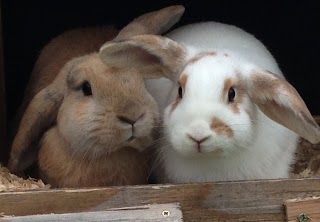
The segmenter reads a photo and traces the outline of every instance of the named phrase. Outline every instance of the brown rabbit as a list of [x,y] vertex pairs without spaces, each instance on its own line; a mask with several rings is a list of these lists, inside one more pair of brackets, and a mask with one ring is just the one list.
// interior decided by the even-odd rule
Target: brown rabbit
[[[35,65],[24,102],[27,107],[23,115],[16,135],[13,142],[8,166],[11,172],[18,174],[22,173],[35,162],[38,164],[40,178],[54,187],[79,187],[140,184],[147,183],[148,171],[146,156],[146,148],[152,143],[154,129],[160,117],[156,103],[144,86],[144,77],[162,77],[152,73],[142,74],[134,69],[118,69],[109,67],[103,63],[97,51],[104,42],[111,39],[115,34],[115,30],[111,28],[100,29],[96,28],[78,30],[65,33],[50,42],[44,49]],[[184,12],[184,6],[172,6],[157,11],[148,13],[137,18],[121,30],[114,40],[120,41],[124,38],[140,34],[160,34],[166,31],[178,21]]]

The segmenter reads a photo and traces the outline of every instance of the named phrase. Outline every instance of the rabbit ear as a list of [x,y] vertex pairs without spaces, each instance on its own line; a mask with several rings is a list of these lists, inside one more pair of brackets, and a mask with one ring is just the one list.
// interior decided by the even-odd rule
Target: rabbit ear
[[174,80],[177,75],[182,71],[186,63],[187,52],[184,46],[166,37],[153,35],[138,35],[119,42],[110,42],[105,44],[100,50],[100,57],[105,64],[112,67],[133,69],[131,68],[137,68],[144,77],[155,78],[165,77]]
[[283,78],[266,71],[255,71],[245,79],[245,83],[248,95],[264,114],[276,122],[286,127],[300,135],[302,137],[315,144],[320,142],[320,128],[313,118],[302,98],[293,86]]
[[63,100],[63,94],[53,84],[48,86],[39,92],[32,100],[26,110],[21,120],[20,124],[19,129],[14,139],[11,149],[10,158],[8,168],[13,173],[20,173],[30,166],[35,160],[37,155],[38,149],[36,142],[38,142],[46,129],[53,125],[56,120],[57,115],[60,105]]
[[175,6],[170,6],[157,11],[151,12],[138,17],[135,19],[122,29],[114,40],[119,41],[135,35],[148,34],[161,34],[165,32],[170,29],[173,25],[179,21],[185,10],[185,8],[181,5],[173,5]]

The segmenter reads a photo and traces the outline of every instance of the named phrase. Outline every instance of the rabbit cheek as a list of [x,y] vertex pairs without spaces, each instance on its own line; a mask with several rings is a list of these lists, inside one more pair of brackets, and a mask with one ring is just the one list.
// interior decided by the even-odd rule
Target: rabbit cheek
[[213,131],[218,135],[223,135],[229,137],[227,138],[232,138],[234,136],[234,132],[233,131],[228,125],[218,118],[216,117],[215,116],[212,120],[210,127],[212,131]]
[[66,98],[64,103],[61,106],[58,114],[57,121],[58,128],[64,138],[72,147],[76,147],[77,150],[81,151],[82,147],[86,147],[87,140],[90,136],[89,128],[91,127],[90,123],[90,119],[92,119],[92,114],[90,114],[93,105],[88,102],[82,103],[75,103],[75,101],[68,101],[68,98]]

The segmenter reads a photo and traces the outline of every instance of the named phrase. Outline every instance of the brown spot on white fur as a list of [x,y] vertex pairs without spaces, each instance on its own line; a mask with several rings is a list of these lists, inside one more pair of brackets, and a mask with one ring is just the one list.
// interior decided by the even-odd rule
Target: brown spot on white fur
[[267,91],[270,96],[275,97],[276,97],[278,92],[282,90],[283,87],[283,91],[288,91],[288,96],[291,102],[295,108],[303,109],[306,108],[304,104],[300,103],[302,99],[298,93],[295,88],[294,88],[285,80],[268,71],[269,76],[270,75],[275,77],[273,78],[266,78],[266,76],[261,73],[261,76],[258,72],[257,74],[253,76],[252,81],[253,79],[253,85],[258,89],[256,93],[258,97],[263,96],[265,96],[263,94]]
[[232,103],[231,106],[232,111],[235,113],[240,113],[240,110],[237,103]]
[[212,120],[210,127],[211,129],[219,135],[225,135],[230,138],[231,137],[232,137],[234,133],[233,132],[231,128],[225,123],[223,121],[216,117],[215,116]]
[[171,107],[170,114],[175,110],[179,103],[180,103],[181,99],[178,95],[176,99],[176,100],[171,103]]
[[232,87],[234,83],[233,82],[231,78],[227,78],[224,82],[224,84],[222,92],[222,96],[225,97],[223,96],[228,95],[228,90],[229,92],[230,87]]
[[[185,89],[186,84],[187,82],[188,76],[186,74],[182,74],[179,80],[179,83],[183,90],[184,89]],[[170,114],[175,110],[179,103],[180,103],[181,99],[179,96],[179,94],[176,99],[176,100],[171,103],[171,107]]]
[[192,64],[198,61],[204,57],[209,56],[215,56],[216,54],[217,53],[212,51],[210,52],[201,52],[197,54],[188,61],[187,64],[188,65]]
[[182,88],[185,89],[186,84],[188,79],[188,76],[184,74],[182,74],[180,78],[179,82]]
[[240,109],[239,109],[238,105],[242,103],[244,94],[245,94],[244,86],[243,86],[237,77],[232,77],[234,78],[227,78],[224,82],[224,84],[222,92],[222,96],[223,98],[227,98],[228,96],[228,92],[231,87],[233,87],[236,93],[235,99],[234,100],[230,105],[231,108],[234,113],[240,113]]

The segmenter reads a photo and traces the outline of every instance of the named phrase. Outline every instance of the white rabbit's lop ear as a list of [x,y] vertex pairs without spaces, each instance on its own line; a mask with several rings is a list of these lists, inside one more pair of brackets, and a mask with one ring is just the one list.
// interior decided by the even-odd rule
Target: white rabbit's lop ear
[[259,71],[261,70],[252,72],[248,77],[245,77],[245,86],[246,86],[248,95],[264,114],[276,122],[295,132],[302,137],[315,144],[320,142],[320,128],[313,118],[302,98],[292,85],[284,79],[266,71]]
[[38,144],[40,140],[43,133],[50,127],[55,123],[58,111],[63,100],[63,93],[59,87],[64,84],[61,82],[55,82],[59,84],[55,84],[53,83],[48,86],[40,91],[32,100],[28,106],[21,120],[18,131],[14,139],[13,143],[11,147],[10,157],[8,167],[11,172],[17,174],[21,173],[36,161],[38,150]]
[[153,35],[138,35],[119,42],[110,42],[105,44],[100,50],[100,57],[106,65],[113,67],[133,69],[131,68],[137,68],[144,77],[155,78],[165,77],[174,80],[177,75],[184,69],[186,62],[186,58],[187,52],[184,46],[166,37]]
[[132,21],[126,26],[122,29],[114,40],[119,41],[135,35],[148,34],[161,34],[167,31],[175,24],[179,21],[185,10],[185,8],[181,5],[175,5],[166,7],[157,11],[150,12],[142,15],[138,17]]

